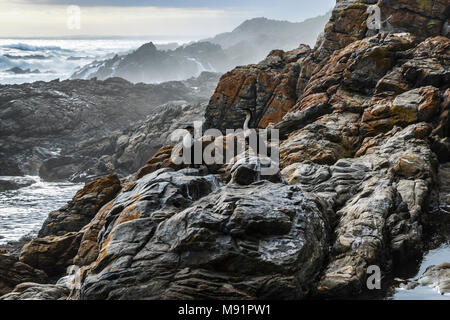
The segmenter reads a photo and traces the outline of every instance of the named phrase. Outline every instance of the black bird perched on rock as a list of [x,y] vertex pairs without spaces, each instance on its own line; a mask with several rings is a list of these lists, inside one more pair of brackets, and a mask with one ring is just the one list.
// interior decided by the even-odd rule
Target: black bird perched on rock
[[[242,108],[242,111],[246,114],[246,118],[243,127],[244,136],[245,140],[245,146],[249,145],[254,151],[258,155],[262,151],[266,153],[265,156],[269,156],[267,154],[268,151],[266,143],[261,136],[261,132],[263,128],[256,127],[256,120],[255,111],[251,108]],[[253,134],[257,138],[252,141],[250,139]],[[255,146],[250,145],[250,141],[257,144]]]
[[[184,128],[189,133],[185,135],[182,142],[183,146],[183,158],[185,162],[190,161],[190,163],[188,163],[190,167],[195,167],[195,152],[194,147],[195,143],[194,134],[195,129],[194,127],[189,125]],[[186,152],[187,154],[184,153]]]

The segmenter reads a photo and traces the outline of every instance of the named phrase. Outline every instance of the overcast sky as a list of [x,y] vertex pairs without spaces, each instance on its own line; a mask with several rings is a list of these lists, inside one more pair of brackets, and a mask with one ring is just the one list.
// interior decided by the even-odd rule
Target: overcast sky
[[[232,30],[247,18],[264,17],[281,20],[299,21],[326,13],[334,6],[336,0],[173,0],[24,0],[0,0],[0,37],[51,37],[84,35],[89,36],[141,36],[158,37],[176,40],[191,39],[196,39]],[[73,15],[69,21],[72,28],[68,27],[69,14],[68,9],[69,5],[78,5],[81,10],[80,30],[76,28],[76,20]]]

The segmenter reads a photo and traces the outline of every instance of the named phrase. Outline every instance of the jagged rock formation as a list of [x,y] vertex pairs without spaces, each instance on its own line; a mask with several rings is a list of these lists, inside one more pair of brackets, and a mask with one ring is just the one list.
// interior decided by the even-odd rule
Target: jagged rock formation
[[51,235],[59,236],[69,232],[77,232],[92,220],[101,207],[113,199],[121,189],[121,183],[116,175],[111,175],[104,178],[99,178],[86,184],[83,189],[79,190],[72,201],[65,206],[56,211],[50,213],[38,235],[39,237],[43,237]]
[[70,289],[63,285],[41,284],[34,283],[28,282],[19,284],[11,293],[7,294],[2,297],[3,300],[65,300],[69,297]]
[[18,285],[25,282],[33,282],[44,283],[48,280],[47,275],[43,271],[35,269],[32,267],[24,263],[18,261],[18,259],[12,255],[0,249],[0,295],[4,295],[10,292]]
[[2,192],[10,190],[15,190],[32,185],[33,184],[37,182],[33,179],[31,178],[27,178],[7,177],[3,177],[1,178],[0,179],[0,192]]
[[225,72],[239,65],[243,65],[260,61],[274,48],[289,50],[295,48],[301,43],[313,44],[328,20],[329,14],[296,23],[258,18],[246,21],[231,32],[217,35],[216,37],[188,44],[172,50],[160,50],[152,43],[148,43],[131,53],[103,61],[96,61],[80,69],[72,75],[72,79],[86,79],[97,78],[102,80],[112,77],[121,77],[132,82],[156,83],[165,81],[182,80],[199,75],[202,71]]
[[275,48],[282,50],[291,50],[295,48],[300,44],[314,45],[319,35],[330,18],[330,13],[300,22],[294,23],[286,21],[279,21],[263,18],[258,18],[247,20],[231,32],[220,34],[205,40],[212,43],[220,45],[232,59],[234,66],[248,64],[263,60],[267,55],[271,51]]
[[199,76],[203,71],[214,72],[220,72],[231,67],[229,63],[228,58],[222,48],[218,45],[207,42],[200,42],[166,51],[158,50],[156,46],[150,42],[142,46],[133,52],[123,56],[117,55],[111,59],[103,61],[95,61],[76,72],[71,76],[71,79],[89,79],[96,78],[103,80],[113,77],[120,77],[134,83],[157,83],[171,81],[180,81]]
[[266,126],[271,123],[278,123],[291,108],[295,104],[297,96],[296,87],[300,71],[300,66],[305,57],[312,52],[305,44],[296,49],[286,53],[279,50],[272,51],[267,58],[257,65],[253,65],[237,68],[223,76],[207,108],[205,128],[216,128],[220,130],[241,128],[245,115],[239,111],[243,108],[254,108],[258,122],[253,124]]
[[[164,146],[135,174],[127,178],[116,198],[103,206],[92,220],[76,234],[82,237],[73,261],[79,268],[79,289],[73,290],[70,299],[256,299],[271,298],[297,299],[312,297],[345,298],[366,292],[367,268],[372,265],[378,265],[384,274],[394,273],[396,269],[449,237],[442,221],[448,221],[448,177],[450,87],[450,41],[446,35],[446,23],[450,5],[447,1],[381,0],[377,2],[382,18],[389,14],[389,28],[368,29],[370,6],[377,1],[342,1],[338,2],[323,36],[314,49],[303,46],[290,52],[274,51],[262,64],[241,67],[223,76],[206,110],[206,128],[240,128],[244,120],[240,107],[253,107],[257,113],[255,125],[266,126],[272,123],[280,132],[280,172],[267,176],[261,174],[262,158],[242,154],[236,157],[237,163],[205,164],[199,169],[177,167],[171,152],[177,153],[181,144]],[[201,139],[202,148],[218,145],[216,152],[223,153],[240,133]],[[423,284],[435,286],[435,279],[444,278],[441,291],[447,290],[448,265],[432,268],[424,275]],[[246,157],[252,161],[239,160]]]
[[428,268],[418,281],[419,284],[423,286],[429,286],[433,288],[438,291],[438,293],[442,294],[446,294],[450,293],[450,263],[444,263],[437,266],[432,266]]
[[[218,74],[205,73],[196,79],[190,79],[184,82],[172,82],[156,85],[132,84],[122,79],[116,78],[103,81],[92,80],[86,81],[78,80],[45,82],[0,87],[0,175],[21,175],[25,174],[38,175],[47,180],[71,179],[75,181],[86,181],[96,176],[116,172],[123,175],[130,174],[137,169],[163,145],[168,142],[164,135],[168,136],[170,128],[164,127],[175,119],[188,122],[203,119],[204,107],[198,104],[205,102],[209,97],[218,80]],[[152,116],[145,120],[148,115]]]
[[80,246],[84,232],[81,231],[96,215],[103,206],[116,197],[121,188],[121,182],[115,174],[104,178],[99,178],[89,183],[75,195],[74,199],[65,206],[58,210],[50,213],[38,234],[38,238],[31,241],[22,248],[20,255],[20,261],[39,269],[46,271],[48,275],[55,276],[62,275],[65,271],[67,267],[73,264],[73,260]]

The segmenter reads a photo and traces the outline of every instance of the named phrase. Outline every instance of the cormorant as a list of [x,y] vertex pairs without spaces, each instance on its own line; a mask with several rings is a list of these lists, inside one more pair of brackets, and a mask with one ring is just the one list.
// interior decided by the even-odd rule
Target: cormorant
[[[244,136],[245,140],[245,145],[252,147],[257,157],[261,151],[268,153],[267,145],[265,141],[261,138],[259,129],[264,129],[262,128],[257,128],[255,122],[256,118],[254,114],[254,110],[250,108],[242,108],[243,112],[246,114],[246,118],[243,127]],[[256,142],[256,149],[250,145],[250,139],[251,135],[255,135],[256,139],[251,142]],[[268,156],[266,153],[264,156]]]
[[[192,126],[186,126],[188,127],[183,128],[189,132],[189,133],[184,136],[183,141],[183,160],[186,161],[190,160],[190,163],[188,163],[189,167],[195,168],[195,153],[194,146],[195,142],[194,135],[195,128]],[[186,157],[184,153],[184,152],[186,151],[188,155]]]

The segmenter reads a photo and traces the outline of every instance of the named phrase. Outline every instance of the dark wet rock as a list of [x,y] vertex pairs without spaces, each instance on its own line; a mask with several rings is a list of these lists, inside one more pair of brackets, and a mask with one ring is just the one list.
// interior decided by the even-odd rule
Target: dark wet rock
[[32,179],[32,178],[18,177],[13,177],[15,178],[9,177],[0,177],[0,192],[2,192],[10,190],[15,190],[26,187],[30,186],[35,183],[36,183],[36,180]]
[[423,286],[427,286],[431,287],[436,290],[440,294],[450,294],[450,263],[445,263],[435,266],[430,266],[425,272],[418,280],[418,283]]
[[241,185],[247,185],[264,180],[267,180],[275,183],[284,181],[282,177],[279,170],[278,164],[272,162],[270,158],[251,157],[239,160],[234,164],[230,170],[231,179],[231,183],[235,183]]
[[22,248],[19,259],[22,262],[34,267],[45,271],[50,276],[60,276],[65,272],[67,267],[73,264],[73,260],[78,250],[83,233],[71,232],[60,236],[51,235],[43,238],[38,238],[34,239],[28,243]]
[[[122,189],[116,198],[103,205],[89,223],[76,233],[52,238],[55,251],[58,243],[70,238],[77,250],[76,255],[62,264],[55,260],[59,255],[45,254],[61,265],[75,262],[80,268],[80,288],[73,291],[72,299],[256,299],[347,298],[366,293],[373,297],[366,285],[368,266],[379,265],[383,274],[395,277],[395,271],[419,257],[432,245],[438,245],[446,238],[448,215],[448,166],[445,162],[448,131],[450,40],[439,34],[449,5],[441,1],[378,1],[382,14],[393,14],[389,21],[394,31],[409,31],[405,33],[387,33],[386,24],[377,33],[367,29],[368,8],[377,1],[342,1],[338,2],[323,37],[314,50],[304,46],[289,52],[274,50],[261,64],[238,68],[223,76],[205,114],[207,127],[226,128],[241,128],[244,120],[240,107],[254,107],[258,112],[253,125],[269,126],[271,121],[282,132],[280,144],[280,166],[282,177],[278,174],[266,176],[259,174],[263,164],[260,158],[242,154],[219,164],[204,164],[198,170],[175,164],[170,155],[180,156],[180,143],[165,145],[135,174],[122,181]],[[241,135],[235,132],[227,137],[201,137],[202,150],[214,144],[216,154],[224,154]],[[431,272],[426,283],[436,283],[432,278],[447,277],[447,266]],[[51,247],[50,239],[36,241],[30,248]],[[231,160],[242,161],[234,165]]]
[[33,70],[29,69],[23,69],[19,67],[14,67],[12,68],[4,71],[7,72],[15,74],[34,74],[39,73],[41,72],[37,69]]
[[[246,186],[231,185],[224,187],[199,200],[183,211],[185,205],[171,206],[160,209],[147,200],[145,191],[138,193],[141,199],[130,203],[130,196],[157,176],[155,172],[138,181],[134,190],[118,198],[111,212],[119,211],[118,205],[122,202],[133,204],[123,209],[112,226],[107,226],[101,237],[102,248],[96,262],[91,265],[80,291],[80,299],[126,299],[143,298],[162,299],[213,298],[217,299],[232,298],[295,298],[304,297],[312,287],[317,275],[317,270],[326,252],[326,227],[319,209],[298,188],[267,182]],[[161,189],[161,184],[157,183],[148,191]],[[187,181],[198,180],[196,176],[186,176]],[[129,279],[135,279],[132,284]]]
[[[191,204],[196,200],[208,194],[220,185],[214,176],[198,176],[199,171],[195,169],[186,169],[176,172],[169,168],[165,168],[146,175],[142,178],[127,185],[115,200],[103,207],[89,225],[83,230],[84,236],[77,256],[75,260],[82,265],[86,265],[96,260],[99,253],[101,257],[105,255],[107,251],[103,251],[104,242],[109,243],[118,226],[124,223],[118,231],[128,223],[133,225],[142,221],[157,221],[166,219]],[[153,232],[154,227],[150,227],[147,231]],[[144,237],[136,243],[145,241]],[[129,244],[134,248],[136,244]],[[97,237],[100,241],[97,246]]]
[[122,79],[115,78],[104,81],[91,80],[87,81],[77,80],[66,81],[38,82],[30,84],[0,86],[0,120],[2,124],[0,130],[0,175],[40,175],[47,180],[57,180],[88,181],[95,177],[115,172],[122,175],[127,175],[137,170],[162,146],[167,143],[167,137],[173,128],[166,125],[175,119],[188,122],[202,119],[204,107],[198,104],[207,101],[218,80],[218,75],[206,74],[197,79],[191,79],[185,83],[174,82],[151,85],[140,84],[134,85]]
[[97,179],[85,185],[67,205],[56,211],[50,213],[38,234],[38,238],[32,240],[22,247],[20,254],[20,260],[37,268],[44,270],[51,276],[59,276],[63,274],[68,266],[72,265],[81,243],[84,232],[82,232],[83,227],[90,223],[100,209],[106,204],[116,197],[121,189],[121,183],[116,175],[111,175],[106,177]]
[[50,213],[39,232],[38,236],[43,237],[51,235],[60,236],[70,232],[78,232],[93,219],[102,206],[114,199],[121,189],[121,183],[119,179],[116,175],[110,175],[106,177],[96,179],[86,184],[83,189],[79,190],[74,197],[69,203],[58,210]]
[[66,286],[49,284],[39,284],[30,282],[26,282],[19,285],[10,293],[1,297],[0,296],[0,300],[62,300],[66,300],[70,294],[70,290]]
[[25,282],[37,282],[44,283],[48,281],[47,276],[44,271],[33,268],[25,263],[19,261],[18,258],[1,249],[0,250],[0,296],[4,295],[12,291],[16,285]]

